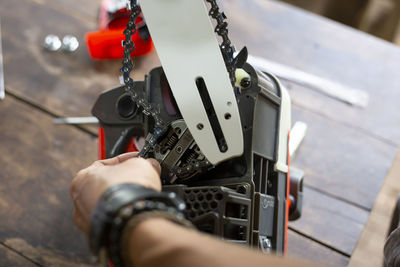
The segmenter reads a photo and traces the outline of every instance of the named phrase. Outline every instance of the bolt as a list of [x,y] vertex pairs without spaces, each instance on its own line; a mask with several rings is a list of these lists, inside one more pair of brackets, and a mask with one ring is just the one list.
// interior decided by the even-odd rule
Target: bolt
[[44,45],[45,49],[49,51],[57,51],[61,48],[62,44],[58,36],[52,34],[45,36]]
[[227,145],[224,144],[220,146],[220,151],[223,153],[225,153],[228,149]]
[[263,245],[264,249],[268,249],[272,247],[271,241],[267,238],[263,240]]
[[246,88],[250,87],[251,83],[251,80],[248,78],[243,78],[240,82],[240,86],[244,88]]
[[77,50],[79,46],[79,42],[75,36],[71,35],[67,35],[63,37],[62,44],[62,50],[65,51],[69,52],[73,52]]
[[132,210],[129,208],[123,208],[120,212],[121,217],[123,218],[127,218],[131,216],[132,214]]

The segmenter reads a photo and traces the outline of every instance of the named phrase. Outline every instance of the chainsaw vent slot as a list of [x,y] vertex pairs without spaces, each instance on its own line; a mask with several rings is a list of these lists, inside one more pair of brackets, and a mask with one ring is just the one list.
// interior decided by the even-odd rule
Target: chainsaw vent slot
[[258,154],[253,154],[253,175],[254,173],[253,179],[255,186],[255,191],[260,193],[267,194],[268,192],[268,187],[270,186],[268,183],[269,176],[268,175],[269,164],[268,160],[263,157],[256,155]]

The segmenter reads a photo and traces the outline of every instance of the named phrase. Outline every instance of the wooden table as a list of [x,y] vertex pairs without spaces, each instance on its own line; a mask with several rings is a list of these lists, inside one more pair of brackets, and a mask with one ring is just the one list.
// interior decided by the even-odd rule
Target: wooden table
[[[398,102],[400,98],[400,49],[388,43],[344,26],[278,2],[263,0],[225,0],[223,5],[229,20],[230,35],[238,49],[246,44],[251,54],[263,57],[367,91],[372,98],[366,109],[355,108],[304,87],[285,82],[292,96],[293,121],[302,120],[308,124],[309,131],[292,165],[306,170],[303,215],[301,219],[290,224],[288,250],[289,256],[306,258],[326,265],[343,266],[347,264],[367,219],[375,198],[395,156],[400,140],[400,115]],[[96,130],[92,128],[54,125],[52,121],[56,116],[87,116],[98,94],[118,84],[120,61],[95,62],[88,57],[83,39],[85,32],[96,29],[96,19],[100,1],[57,0],[1,0],[0,18],[1,17],[6,90],[6,99],[0,102],[0,180],[0,266],[72,266],[91,265],[91,260],[86,239],[74,226],[72,220],[72,204],[67,190],[74,173],[97,158]],[[42,47],[44,37],[51,33],[59,35],[74,34],[81,40],[81,48],[73,54],[45,52]],[[142,79],[145,73],[158,64],[156,54],[136,61],[136,79]]]

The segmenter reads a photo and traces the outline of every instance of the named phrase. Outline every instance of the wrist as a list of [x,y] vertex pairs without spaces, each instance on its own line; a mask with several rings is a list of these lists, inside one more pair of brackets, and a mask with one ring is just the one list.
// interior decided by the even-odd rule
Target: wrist
[[186,221],[182,213],[185,208],[184,202],[176,198],[175,193],[162,193],[134,184],[119,184],[108,189],[102,196],[93,212],[90,233],[90,244],[92,251],[95,255],[99,255],[99,252],[107,257],[116,266],[125,266],[121,253],[122,237],[128,223],[130,224],[130,228],[134,228],[140,222],[148,217],[162,217],[184,225]]
[[163,266],[163,256],[168,255],[167,258],[176,256],[177,253],[172,252],[181,251],[182,247],[187,247],[181,238],[182,231],[187,231],[187,228],[184,228],[165,218],[157,217],[153,217],[142,221],[126,236],[126,247],[127,251],[125,253],[127,262],[132,264],[132,266]]
[[157,236],[160,237],[161,232],[167,231],[173,227],[177,225],[166,218],[152,216],[154,217],[148,217],[144,219],[139,222],[133,227],[128,224],[124,230],[121,242],[122,251],[121,252],[122,258],[126,264],[126,266],[142,266],[142,257],[147,250],[151,247],[154,247],[154,243],[150,245],[153,236]]

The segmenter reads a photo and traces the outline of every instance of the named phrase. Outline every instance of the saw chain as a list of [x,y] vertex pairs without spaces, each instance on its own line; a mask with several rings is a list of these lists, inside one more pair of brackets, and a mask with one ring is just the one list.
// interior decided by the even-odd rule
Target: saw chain
[[[145,158],[149,157],[151,153],[157,155],[159,151],[165,150],[165,146],[172,146],[178,144],[181,134],[176,134],[184,129],[187,130],[186,139],[192,140],[185,145],[195,148],[186,159],[183,165],[168,165],[169,173],[167,174],[169,182],[172,183],[177,179],[185,180],[202,171],[209,169],[212,165],[199,150],[182,119],[179,127],[173,127],[171,123],[167,123],[162,119],[159,106],[148,102],[144,92],[135,89],[135,85],[134,81],[130,76],[131,71],[135,68],[130,56],[135,49],[135,45],[131,36],[137,32],[136,20],[141,13],[141,9],[137,0],[128,0],[128,7],[131,11],[128,23],[124,31],[125,39],[122,44],[124,48],[122,66],[120,70],[123,74],[123,81],[125,85],[125,90],[142,111],[144,115],[153,117],[154,123],[154,131],[147,136],[143,147],[138,156]],[[235,77],[236,65],[234,55],[235,50],[228,36],[226,17],[224,13],[220,11],[216,0],[204,0],[211,5],[209,12],[209,16],[216,20],[215,32],[221,37],[220,49],[234,90],[235,88],[236,79]],[[162,161],[163,159],[156,156],[157,160]],[[176,146],[177,149],[182,146]]]

